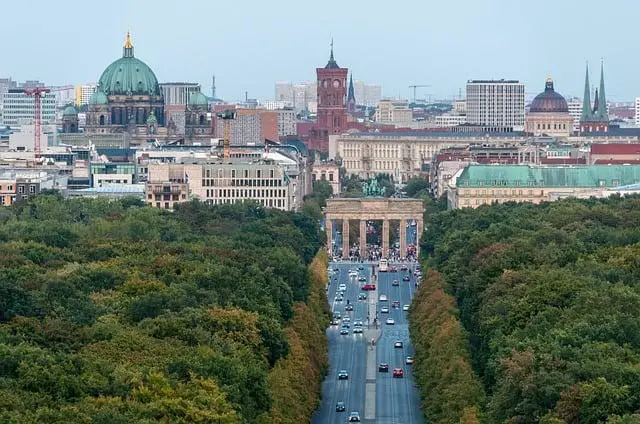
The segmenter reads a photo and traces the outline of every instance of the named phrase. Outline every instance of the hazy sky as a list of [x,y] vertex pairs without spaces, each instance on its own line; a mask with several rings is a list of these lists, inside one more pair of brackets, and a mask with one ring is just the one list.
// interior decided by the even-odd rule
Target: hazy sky
[[600,58],[604,58],[607,94],[610,99],[629,100],[640,94],[640,53],[636,45],[640,0],[325,0],[320,2],[284,0],[185,0],[181,1],[113,0],[0,0],[0,76],[10,76],[17,80],[39,79],[50,85],[72,84],[96,81],[106,66],[121,56],[124,33],[131,28],[136,55],[152,68],[160,81],[199,81],[209,95],[212,73],[216,74],[218,95],[228,100],[244,98],[245,89],[252,98],[271,99],[274,95],[274,82],[281,80],[296,82],[315,80],[315,68],[327,64],[331,36],[335,41],[335,57],[340,66],[350,68],[355,79],[382,84],[384,96],[409,96],[409,84],[431,84],[417,97],[452,98],[464,87],[467,79],[504,78],[519,79],[525,83],[527,94],[542,91],[547,74],[554,77],[556,90],[565,95],[583,95],[585,61],[590,61],[592,84],[598,82]]

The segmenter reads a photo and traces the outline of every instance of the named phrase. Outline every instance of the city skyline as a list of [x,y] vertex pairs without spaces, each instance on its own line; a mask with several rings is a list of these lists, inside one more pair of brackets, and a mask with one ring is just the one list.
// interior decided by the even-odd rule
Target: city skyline
[[[31,36],[24,38],[24,20],[10,18],[0,30],[3,40],[17,40],[0,45],[0,54],[5,58],[0,77],[11,77],[15,80],[39,79],[49,85],[79,84],[97,81],[102,70],[120,55],[125,32],[131,29],[137,56],[152,67],[160,81],[187,81],[201,83],[204,92],[210,94],[211,74],[216,74],[218,96],[230,101],[243,99],[246,91],[251,98],[272,99],[275,81],[313,81],[315,69],[327,62],[331,37],[335,40],[335,57],[340,66],[349,68],[355,79],[382,85],[384,97],[412,98],[408,84],[428,84],[433,86],[418,93],[418,97],[457,98],[469,79],[517,79],[524,83],[529,97],[543,90],[546,77],[552,75],[558,91],[566,97],[582,96],[585,61],[595,71],[604,57],[608,96],[611,100],[630,101],[640,94],[640,83],[629,70],[635,68],[638,60],[631,55],[624,40],[633,38],[633,16],[619,11],[636,5],[630,0],[614,0],[606,10],[593,1],[568,0],[559,5],[549,0],[519,5],[503,0],[467,2],[462,9],[452,4],[425,5],[416,1],[405,1],[401,7],[369,3],[365,10],[360,2],[342,3],[330,0],[306,13],[291,1],[279,1],[277,7],[257,3],[241,10],[228,3],[215,5],[199,1],[189,8],[149,13],[148,5],[116,0],[98,16],[88,15],[82,2],[70,0],[55,4],[37,3],[38,12],[30,21]],[[34,1],[0,3],[6,15],[25,16],[32,12]],[[63,25],[66,19],[74,25]]]

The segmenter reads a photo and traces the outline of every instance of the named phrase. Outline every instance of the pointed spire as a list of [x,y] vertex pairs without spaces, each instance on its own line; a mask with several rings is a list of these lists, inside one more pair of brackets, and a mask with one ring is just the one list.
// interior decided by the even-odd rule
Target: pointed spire
[[350,80],[348,90],[348,96],[347,100],[348,102],[351,101],[355,102],[355,94],[353,82],[352,73],[350,76]]
[[592,111],[593,115],[593,118],[597,120],[599,116],[600,112],[598,91],[597,87],[595,91],[595,96],[594,103]]
[[123,49],[123,57],[133,57],[133,45],[130,33],[128,30],[127,32]]
[[588,62],[586,66],[585,83],[583,102],[583,107],[580,121],[588,121],[592,119],[592,114],[590,96],[589,72],[588,66]]
[[330,53],[330,57],[328,62],[325,68],[330,69],[334,69],[339,68],[339,66],[335,60],[334,58],[333,43],[333,39],[332,37],[330,47],[331,45]]
[[601,62],[601,74],[599,90],[598,95],[599,108],[597,116],[598,120],[603,121],[609,121],[607,110],[606,96],[605,93],[604,77],[603,60]]

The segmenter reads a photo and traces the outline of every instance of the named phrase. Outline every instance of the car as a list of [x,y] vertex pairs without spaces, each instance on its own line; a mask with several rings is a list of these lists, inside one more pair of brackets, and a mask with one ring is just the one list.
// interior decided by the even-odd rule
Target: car
[[401,265],[400,269],[401,271],[405,271],[408,270],[408,266],[406,264],[402,264],[404,265]]
[[335,296],[335,301],[338,302],[342,302],[344,299],[342,295],[340,294],[339,294]]
[[399,308],[400,306],[399,301],[395,300],[392,303],[392,307],[395,308]]
[[395,320],[393,318],[389,318],[386,320],[386,324],[389,325],[393,325],[395,324]]
[[358,412],[354,411],[352,412],[351,412],[347,421],[348,422],[361,422],[360,415]]
[[333,317],[337,319],[340,319],[341,317],[341,313],[339,311],[335,311],[333,314]]
[[338,288],[338,291],[346,291],[346,284],[342,283],[341,283]]
[[408,311],[410,307],[410,305],[406,304],[404,306],[403,304],[402,310],[404,311]]
[[414,362],[414,358],[410,356],[407,356],[405,359],[405,363],[409,365],[413,364]]
[[399,281],[395,279],[394,279],[392,283],[392,286],[399,286]]
[[367,294],[363,292],[360,292],[358,296],[358,300],[366,300],[367,298]]
[[406,275],[403,277],[403,281],[407,282],[410,281],[410,276]]
[[338,267],[334,267],[334,269],[333,269],[335,272],[339,272],[339,268]]
[[353,305],[349,305],[351,304],[345,306],[345,311],[353,311]]
[[382,306],[380,312],[383,313],[389,313],[389,308],[385,306]]
[[340,324],[340,320],[335,318],[331,321],[331,325],[334,325],[335,326]]
[[374,284],[365,284],[361,286],[361,290],[366,291],[371,291],[376,290],[376,285]]
[[357,326],[362,327],[363,325],[363,321],[361,320],[357,320],[354,322],[354,326]]
[[363,328],[360,326],[356,326],[358,327],[354,327],[353,332],[355,334],[362,334],[363,332]]
[[340,335],[348,335],[349,333],[349,332],[348,328],[344,328],[344,326],[340,331]]
[[388,372],[389,368],[389,365],[386,363],[380,363],[378,366],[379,373],[380,372]]
[[338,412],[343,412],[346,410],[344,402],[340,401],[336,403],[335,411]]
[[386,295],[382,294],[379,296],[379,300],[380,302],[384,302],[388,301],[388,299]]
[[403,369],[399,368],[394,368],[392,374],[393,378],[403,378],[404,374],[404,373]]
[[390,272],[397,272],[398,270],[396,266],[391,266],[389,269]]
[[342,328],[348,328],[346,329],[350,328],[350,323],[347,321],[346,320],[345,322],[346,316],[344,320],[343,318],[342,324]]
[[362,276],[358,278],[358,281],[361,282],[365,282],[367,281],[366,277]]
[[338,373],[338,379],[341,380],[347,380],[349,377],[348,372],[345,370],[340,370]]
[[401,341],[398,341],[394,342],[394,348],[403,348],[403,342]]
[[358,267],[358,271],[359,270],[361,271],[365,269],[364,266],[363,267],[362,265]]

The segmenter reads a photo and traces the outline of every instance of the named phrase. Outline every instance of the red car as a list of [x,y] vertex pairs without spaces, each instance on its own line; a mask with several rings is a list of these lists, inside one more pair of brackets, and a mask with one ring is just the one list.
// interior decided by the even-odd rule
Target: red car
[[361,290],[366,291],[371,291],[376,290],[376,285],[374,284],[365,284],[361,286]]
[[404,374],[403,369],[399,368],[395,368],[394,370],[393,368],[393,374],[392,372],[393,378],[403,378]]

